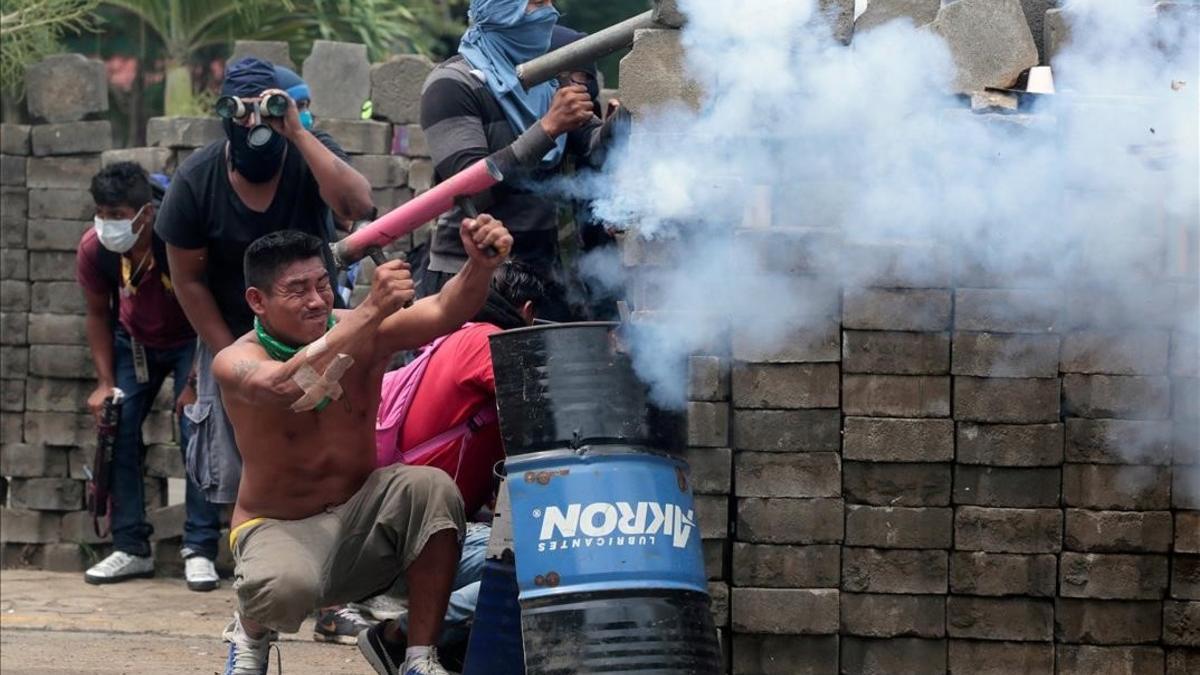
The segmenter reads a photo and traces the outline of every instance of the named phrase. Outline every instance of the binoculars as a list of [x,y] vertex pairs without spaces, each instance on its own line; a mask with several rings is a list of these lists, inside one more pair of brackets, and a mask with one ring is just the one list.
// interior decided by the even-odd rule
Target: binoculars
[[284,94],[274,93],[261,98],[258,102],[252,102],[248,104],[240,98],[226,95],[219,98],[216,103],[216,114],[223,119],[241,119],[251,112],[252,108],[256,108],[262,117],[282,117],[286,114],[288,107],[288,99]]
[[[219,98],[216,103],[216,112],[222,119],[244,119],[253,109],[257,109],[260,117],[280,118],[286,114],[288,107],[288,98],[284,95],[277,92],[262,97],[257,101],[245,102],[240,98],[226,95]],[[248,144],[254,148],[261,148],[269,143],[274,133],[270,127],[260,122],[250,129],[247,140]]]

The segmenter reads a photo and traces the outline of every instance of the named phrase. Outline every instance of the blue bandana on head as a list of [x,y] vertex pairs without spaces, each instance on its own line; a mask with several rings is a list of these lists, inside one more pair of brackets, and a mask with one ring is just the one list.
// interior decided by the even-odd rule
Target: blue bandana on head
[[[311,94],[309,86],[300,76],[290,69],[275,64],[274,68],[278,87],[284,90],[298,104],[311,101]],[[299,112],[299,117],[305,129],[311,129],[313,125],[312,111],[306,108]]]
[[[520,135],[547,113],[558,84],[554,80],[535,86],[526,92],[516,76],[516,66],[547,52],[559,12],[552,6],[545,6],[526,14],[527,0],[471,0],[469,11],[470,26],[460,42],[459,51],[472,67],[484,72],[488,86],[496,98],[515,132]],[[566,137],[562,135],[556,139],[555,147],[542,158],[542,168],[550,168],[558,164],[564,152]]]
[[221,87],[221,94],[247,98],[257,97],[266,89],[278,87],[276,76],[275,66],[269,62],[252,57],[246,57],[230,65]]
[[311,96],[310,89],[306,82],[297,74],[293,71],[283,66],[275,65],[274,68],[276,81],[279,88],[284,90],[292,99],[298,102],[311,101]]

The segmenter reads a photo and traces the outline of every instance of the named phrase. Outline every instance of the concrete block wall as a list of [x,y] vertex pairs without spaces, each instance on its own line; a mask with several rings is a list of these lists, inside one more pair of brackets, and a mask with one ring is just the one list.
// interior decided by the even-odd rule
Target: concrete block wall
[[[950,268],[951,252],[931,243],[915,243],[897,255],[922,262],[919,276],[891,275],[878,287],[841,287],[829,314],[809,317],[777,351],[748,349],[735,326],[726,342],[689,359],[688,449],[716,616],[735,674],[871,672],[1190,673],[1200,657],[1196,620],[1200,530],[1197,415],[1196,285],[1157,278],[1169,310],[1154,317],[1078,316],[1081,288],[1009,287],[1001,277],[985,278]],[[623,257],[634,282],[660,274],[669,253],[626,238]],[[642,295],[634,317],[670,319],[669,309]],[[771,254],[811,258],[803,248],[778,249]],[[832,239],[845,256],[865,245]],[[820,274],[801,269],[797,279],[817,283]],[[867,243],[873,250],[898,244]]]
[[[84,507],[85,467],[91,462],[96,436],[85,402],[95,385],[85,333],[83,296],[75,280],[75,250],[93,215],[89,179],[104,165],[123,160],[136,161],[149,171],[170,174],[196,149],[225,137],[218,118],[153,118],[147,124],[147,148],[113,148],[110,122],[102,118],[107,110],[107,83],[102,65],[75,55],[53,57],[32,67],[27,87],[33,125],[0,125],[0,403],[0,534],[4,566],[35,566],[74,572],[108,551],[110,539],[97,537]],[[378,211],[385,212],[431,186],[432,166],[414,105],[401,104],[419,100],[420,87],[432,64],[420,57],[403,57],[373,69],[382,94],[375,119],[362,120],[358,103],[350,117],[320,116],[317,127],[330,133],[351,154],[351,163],[369,179]],[[167,479],[184,477],[171,398],[172,384],[168,379],[143,430],[148,449],[145,465],[148,518],[155,528],[156,561],[161,573],[181,573],[178,551],[182,528],[183,504],[167,505]],[[316,99],[333,96],[335,79],[315,56],[310,84]],[[276,55],[282,53],[276,43],[238,43],[238,54]],[[345,52],[339,43],[326,43],[324,51],[344,60]],[[370,63],[349,64],[370,80]],[[406,252],[414,241],[411,235],[392,247]],[[369,285],[369,269],[358,279]]]
[[[35,564],[52,569],[76,571],[107,550],[108,538],[97,538],[84,511],[85,468],[91,461],[96,436],[85,404],[94,384],[83,319],[83,296],[76,283],[74,252],[94,213],[88,189],[92,175],[114,158],[135,157],[128,151],[112,149],[111,123],[99,118],[107,109],[107,82],[102,64],[74,55],[60,55],[30,67],[27,101],[34,124],[29,126],[5,124],[0,129],[4,197],[3,248],[2,350],[3,434],[0,440],[0,470],[6,490],[0,533],[5,565]],[[167,478],[182,476],[169,397],[160,397],[145,428],[149,459],[146,475],[146,503],[153,519],[167,506]],[[155,157],[158,172],[173,158]],[[159,536],[171,536],[170,528],[159,528]]]
[[[857,241],[853,233],[789,227],[748,217],[736,237],[768,240],[761,262],[778,271],[780,260],[807,290],[834,287],[829,311],[808,316],[773,354],[750,348],[740,334],[755,326],[732,326],[727,340],[690,359],[688,410],[693,478],[706,545],[721,535],[724,556],[706,558],[717,616],[735,675],[793,675],[799,673],[1196,673],[1200,667],[1200,596],[1197,592],[1200,539],[1200,422],[1197,277],[1153,263],[1143,269],[1145,291],[1128,304],[1099,290],[969,265],[953,241]],[[633,91],[633,113],[678,99],[694,103],[683,73],[677,36],[662,28],[642,33],[622,67],[622,87]],[[672,243],[642,241],[631,235],[621,242],[635,319],[673,318],[653,290],[672,257]],[[833,260],[868,261],[878,272],[870,285],[847,287],[812,261],[831,258],[812,248],[833,246]],[[719,465],[698,441],[716,446],[728,438],[730,481],[713,473]],[[704,486],[729,485],[728,511],[710,507]],[[727,397],[712,396],[717,363],[729,369]],[[1162,260],[1163,242],[1154,241],[1150,259]]]

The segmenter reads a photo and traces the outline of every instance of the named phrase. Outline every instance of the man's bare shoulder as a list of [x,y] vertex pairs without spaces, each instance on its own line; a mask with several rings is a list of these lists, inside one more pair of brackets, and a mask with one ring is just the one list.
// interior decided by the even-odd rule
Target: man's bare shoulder
[[220,383],[225,385],[237,384],[243,381],[263,362],[270,359],[253,333],[247,333],[222,350],[214,357],[213,366],[213,374]]

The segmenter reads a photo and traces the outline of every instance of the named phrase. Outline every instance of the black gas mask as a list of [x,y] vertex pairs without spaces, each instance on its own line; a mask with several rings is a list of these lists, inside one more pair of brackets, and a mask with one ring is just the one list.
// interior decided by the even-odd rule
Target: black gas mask
[[230,159],[233,169],[249,181],[255,183],[267,182],[276,174],[282,163],[287,144],[285,139],[263,122],[257,113],[252,113],[257,121],[253,126],[246,126],[238,122],[232,117],[222,117],[223,128],[230,144]]
[[274,64],[253,57],[249,57],[230,64],[215,111],[222,120],[223,128],[229,141],[230,159],[233,170],[250,182],[261,183],[271,180],[280,169],[287,146],[287,140],[264,123],[265,117],[280,116],[287,110],[287,97],[275,96],[261,97],[262,91],[278,87]]

